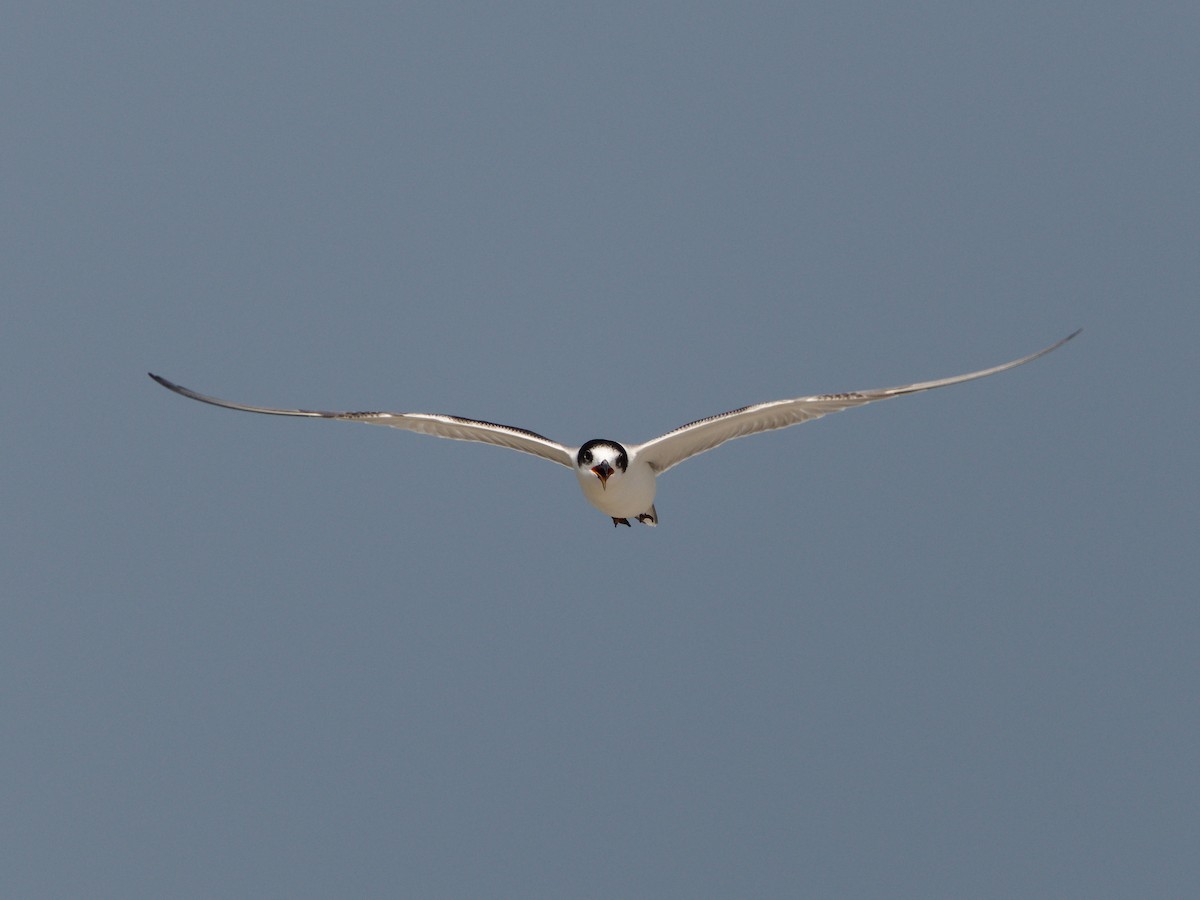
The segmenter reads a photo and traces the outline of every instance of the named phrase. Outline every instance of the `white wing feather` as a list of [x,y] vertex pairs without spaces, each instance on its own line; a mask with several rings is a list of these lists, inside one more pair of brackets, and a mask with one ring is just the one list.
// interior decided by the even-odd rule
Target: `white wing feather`
[[524,429],[478,420],[438,414],[373,412],[335,412],[263,407],[235,403],[204,395],[183,387],[153,373],[147,373],[159,384],[185,397],[229,409],[264,414],[331,419],[387,426],[448,439],[478,442],[500,446],[537,456],[574,469],[574,455],[568,448],[543,436]]
[[631,453],[646,461],[659,474],[691,457],[716,447],[730,440],[765,431],[788,427],[832,413],[886,399],[966,382],[1002,372],[1029,362],[1055,350],[1080,333],[1081,328],[1047,348],[1019,359],[990,368],[954,377],[890,388],[819,395],[755,404],[692,422],[638,446],[629,448]]

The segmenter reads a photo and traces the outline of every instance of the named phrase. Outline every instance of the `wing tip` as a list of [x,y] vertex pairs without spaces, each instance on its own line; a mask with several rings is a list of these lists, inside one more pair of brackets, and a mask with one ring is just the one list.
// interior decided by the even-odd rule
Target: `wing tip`
[[1035,354],[1026,361],[1028,361],[1047,354],[1061,347],[1082,333],[1083,329],[1081,326],[1066,336],[1045,349]]
[[147,375],[158,384],[170,390],[178,392],[180,387],[164,377],[152,372],[147,372]]

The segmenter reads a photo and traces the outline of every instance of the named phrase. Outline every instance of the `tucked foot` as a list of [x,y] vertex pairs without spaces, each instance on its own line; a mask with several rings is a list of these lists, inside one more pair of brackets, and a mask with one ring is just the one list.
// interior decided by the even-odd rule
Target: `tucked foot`
[[631,528],[631,524],[627,518],[622,518],[612,517],[614,527],[617,527],[619,525],[624,525]]
[[636,517],[640,523],[650,526],[654,526],[657,525],[658,521],[657,513],[653,505],[648,511]]

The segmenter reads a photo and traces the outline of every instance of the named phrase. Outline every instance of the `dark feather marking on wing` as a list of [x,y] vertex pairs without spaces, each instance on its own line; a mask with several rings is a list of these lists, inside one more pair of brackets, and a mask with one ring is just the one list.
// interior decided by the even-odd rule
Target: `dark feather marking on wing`
[[[549,443],[555,443],[549,438],[529,430],[487,421],[444,414],[422,414],[430,417],[467,425],[480,425],[510,433],[525,436]],[[380,411],[357,411],[330,414],[321,412],[320,415],[351,420],[379,418],[404,418],[406,414],[402,414]]]
[[815,401],[822,401],[833,400],[831,401],[858,399],[866,399],[867,395],[861,392],[853,391],[840,393],[819,395],[813,398]]
[[678,427],[663,435],[662,437],[679,432],[700,424],[720,419],[743,412],[752,408],[753,404],[706,417],[688,423]]
[[517,427],[499,424],[483,420],[478,420],[454,416],[445,416],[449,419],[464,424],[474,424],[486,426],[517,434],[523,435],[551,443],[555,443],[548,438],[535,432]]

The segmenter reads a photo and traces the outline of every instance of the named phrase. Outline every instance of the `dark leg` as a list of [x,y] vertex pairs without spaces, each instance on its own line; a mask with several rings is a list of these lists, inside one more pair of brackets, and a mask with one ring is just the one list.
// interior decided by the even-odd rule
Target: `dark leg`
[[615,528],[619,525],[624,525],[631,528],[631,525],[627,518],[623,518],[611,517]]

